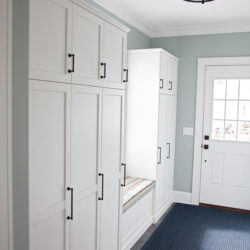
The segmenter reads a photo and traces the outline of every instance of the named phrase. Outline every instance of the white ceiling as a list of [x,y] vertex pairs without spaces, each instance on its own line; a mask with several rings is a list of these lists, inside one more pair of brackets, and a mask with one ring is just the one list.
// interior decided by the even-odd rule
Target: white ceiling
[[189,35],[208,34],[242,32],[250,31],[250,0],[217,0],[203,4],[185,2],[184,0],[93,0],[97,3],[121,18],[141,31],[151,37],[176,36]]

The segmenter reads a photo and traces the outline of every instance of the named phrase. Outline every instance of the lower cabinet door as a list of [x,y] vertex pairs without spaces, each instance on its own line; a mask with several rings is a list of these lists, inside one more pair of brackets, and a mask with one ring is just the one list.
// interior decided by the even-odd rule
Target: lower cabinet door
[[103,104],[102,127],[102,144],[101,171],[103,175],[103,200],[100,201],[100,250],[116,250],[120,249],[120,220],[121,198],[121,184],[120,177],[123,146],[123,133],[124,129],[123,123],[124,119],[124,102],[125,100],[124,91],[120,90],[103,89]]
[[91,87],[76,85],[72,85],[72,103],[71,136],[71,186],[73,189],[74,195],[73,212],[73,220],[71,220],[71,250],[94,250],[98,249],[97,241],[98,227],[98,177],[100,158],[101,125],[102,89],[97,87]]
[[30,250],[70,250],[69,240],[70,221],[65,218],[71,214],[70,205],[70,193],[66,189],[70,184],[70,147],[69,143],[70,129],[70,115],[71,91],[70,86],[65,84],[40,81],[30,81],[29,96],[29,191],[30,236]]

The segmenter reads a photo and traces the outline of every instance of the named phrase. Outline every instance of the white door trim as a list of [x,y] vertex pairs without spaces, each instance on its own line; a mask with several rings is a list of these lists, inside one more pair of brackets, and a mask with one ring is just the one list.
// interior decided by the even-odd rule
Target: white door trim
[[8,221],[7,225],[4,225],[5,228],[8,229],[8,250],[13,250],[13,217],[12,194],[12,0],[4,0],[3,4],[4,8],[0,11],[4,11],[3,17],[5,16],[2,26],[5,33],[2,38],[2,42],[0,44],[0,49],[5,52],[3,62],[6,66],[5,70],[2,73],[6,80],[3,84],[3,88],[4,92],[7,96],[7,100],[6,104],[5,115],[3,118],[3,121],[6,125],[7,129],[4,129],[4,133],[7,133],[7,140],[5,145],[3,145],[6,149],[7,155],[5,156],[7,160],[7,179],[8,177],[7,184],[7,191]]
[[216,57],[214,58],[199,58],[198,61],[197,82],[196,101],[196,105],[195,128],[194,146],[193,165],[193,169],[192,192],[192,204],[198,205],[200,200],[200,192],[201,170],[201,164],[202,150],[201,146],[202,144],[203,124],[204,106],[205,88],[206,66],[237,66],[250,65],[250,57]]

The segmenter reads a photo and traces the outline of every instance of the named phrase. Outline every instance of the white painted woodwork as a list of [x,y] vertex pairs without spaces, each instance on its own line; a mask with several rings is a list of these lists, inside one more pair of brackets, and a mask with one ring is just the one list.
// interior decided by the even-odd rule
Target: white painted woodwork
[[98,220],[99,216],[97,196],[98,198],[98,174],[100,170],[101,142],[102,89],[101,88],[72,85],[72,105],[71,128],[71,185],[74,189],[74,219],[71,224],[71,250],[92,249],[97,249],[98,244],[97,237]]
[[[126,146],[127,176],[146,178],[156,180],[156,185],[154,203],[154,221],[155,223],[171,204],[173,199],[173,183],[175,148],[176,103],[176,91],[170,92],[168,83],[170,75],[177,85],[177,71],[178,59],[161,49],[151,49],[147,50],[132,50],[128,52],[128,62],[130,74],[130,79],[127,88],[127,101],[126,105],[127,109],[126,118]],[[168,66],[173,61],[174,65]]]
[[214,79],[250,79],[250,66],[211,66],[206,68],[205,93],[204,122],[203,131],[203,135],[210,135],[210,141],[203,140],[203,144],[209,144],[209,150],[202,149],[201,178],[200,202],[204,203],[236,208],[250,210],[250,202],[249,198],[250,194],[250,146],[249,142],[223,140],[216,140],[212,139],[213,100],[214,88],[213,89]]
[[177,61],[172,59],[173,58],[168,58],[168,93],[172,95],[176,95],[177,93],[177,86],[178,70],[178,63]]
[[72,30],[72,2],[68,0],[31,0],[30,3],[30,70],[30,79],[45,80],[63,82],[71,82],[71,74],[68,73],[68,69],[72,69],[72,58],[67,57],[70,52],[71,54]]
[[71,100],[70,96],[71,92],[69,85],[54,83],[50,82],[46,83],[38,81],[30,81],[29,128],[29,180],[30,212],[30,250],[40,250],[44,249],[53,250],[69,250],[69,221],[66,220],[66,216],[70,214],[69,202],[70,200],[70,193],[66,190],[70,183],[70,106]]
[[72,75],[72,83],[76,83],[80,84],[102,86],[102,80],[100,77],[100,64],[102,56],[103,51],[102,46],[103,42],[103,27],[104,21],[100,18],[84,9],[76,5],[73,5],[73,52],[75,55],[75,71]]
[[156,185],[155,196],[156,194],[155,201],[155,206],[158,207],[163,206],[165,201],[166,183],[166,168],[167,168],[166,164],[167,158],[166,160],[167,154],[167,130],[168,126],[167,119],[167,113],[168,95],[164,94],[160,94],[159,97],[159,110],[158,131],[158,153],[156,171]]
[[10,56],[11,46],[11,41],[10,37],[11,31],[11,1],[3,0],[5,1],[0,1],[0,56],[1,60],[0,75],[0,115],[1,119],[0,126],[0,192],[0,250],[12,250],[13,243],[12,242],[12,209],[11,205],[12,198],[11,191],[12,193],[11,184],[12,177],[11,164],[11,109],[11,80],[10,76],[11,70],[11,60]]
[[152,219],[153,202],[153,198],[154,190],[152,190],[139,200],[130,208],[124,213],[122,215],[122,250],[128,250],[132,248],[135,243],[136,243],[149,227],[152,223],[153,217]]
[[[126,84],[122,81],[126,79],[125,74],[123,71],[126,67],[126,51],[127,47],[126,38],[126,32],[122,31],[116,27],[106,22],[104,23],[103,40],[103,63],[106,63],[106,78],[103,79],[103,86],[106,87],[124,89]],[[102,76],[104,73],[104,67],[101,68]]]
[[107,89],[103,89],[103,93],[102,136],[102,148],[101,171],[104,175],[104,200],[100,202],[100,209],[101,213],[100,218],[100,249],[103,250],[109,249],[110,250],[115,250],[120,249],[120,231],[121,187],[121,182],[120,178],[121,164],[123,157],[122,153],[123,149],[123,136],[124,126],[123,124],[124,118],[125,100],[124,91],[120,90]]
[[[160,57],[161,53],[178,62],[178,59],[161,49],[147,49],[145,50],[132,50],[128,52],[129,78],[129,83],[127,87],[127,102],[126,131],[126,159],[128,167],[128,176],[140,177],[152,179],[156,180],[156,172],[157,158],[159,153],[157,149],[158,145],[158,132],[159,98],[159,93],[164,93],[160,88],[160,80],[162,75],[164,74],[159,72],[165,68],[168,73],[167,62],[161,68]],[[167,78],[167,73],[164,73],[165,77]],[[167,152],[163,148],[162,152]]]

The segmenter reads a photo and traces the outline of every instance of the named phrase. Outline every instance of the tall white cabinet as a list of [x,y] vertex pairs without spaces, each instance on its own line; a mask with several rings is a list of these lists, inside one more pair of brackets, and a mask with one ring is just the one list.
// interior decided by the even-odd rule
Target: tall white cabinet
[[30,0],[30,21],[29,108],[29,234],[30,250],[115,250],[120,249],[120,220],[122,199],[121,195],[122,173],[121,165],[123,161],[125,94],[125,87],[127,83],[126,38],[129,30],[87,5],[76,4],[69,0]]
[[161,49],[148,49],[144,50],[132,50],[128,52],[128,62],[130,73],[127,90],[126,137],[126,150],[127,176],[146,178],[156,180],[156,185],[154,205],[154,220],[157,221],[173,201],[173,180],[174,168],[175,146],[176,105],[178,64],[178,58]]

